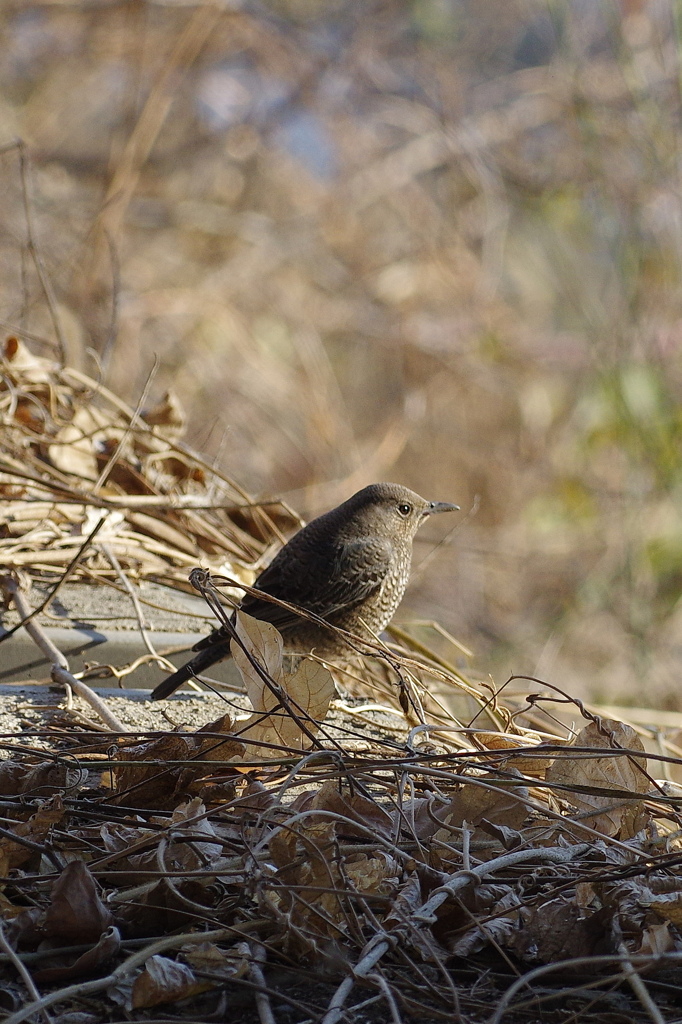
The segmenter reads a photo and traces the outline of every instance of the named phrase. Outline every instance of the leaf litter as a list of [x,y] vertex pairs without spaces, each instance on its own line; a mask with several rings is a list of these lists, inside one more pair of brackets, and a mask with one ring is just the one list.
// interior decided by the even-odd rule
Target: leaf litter
[[[283,1022],[438,1021],[634,1020],[673,1021],[682,991],[681,760],[674,736],[601,716],[547,683],[472,681],[403,630],[400,643],[367,645],[334,670],[312,659],[290,660],[274,627],[239,613],[231,649],[251,706],[248,713],[231,708],[200,729],[118,730],[61,712],[60,722],[4,740],[0,776],[0,949],[8,1024],[41,1018],[55,1022],[137,1020]],[[223,622],[222,597],[246,586],[295,520],[282,506],[259,506],[182,444],[183,415],[171,395],[150,412],[130,410],[96,381],[35,355],[12,337],[5,342],[0,400],[4,429],[0,447],[0,553],[8,579],[62,579],[155,580],[186,589],[188,571],[200,561],[209,568],[193,579]],[[87,540],[102,518],[107,539]],[[353,701],[337,698],[336,684],[356,694]],[[556,711],[560,699],[583,726]]]

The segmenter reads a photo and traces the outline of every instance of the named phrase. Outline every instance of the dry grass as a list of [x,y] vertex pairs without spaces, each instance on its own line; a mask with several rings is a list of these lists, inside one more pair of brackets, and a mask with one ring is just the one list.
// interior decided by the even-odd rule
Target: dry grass
[[0,524],[0,558],[6,568],[56,574],[89,580],[118,578],[123,567],[135,580],[148,579],[186,588],[189,568],[203,562],[250,583],[286,527],[298,522],[276,501],[269,510],[251,501],[242,489],[187,448],[182,439],[184,428],[181,412],[168,395],[157,407],[131,409],[97,380],[48,359],[36,357],[14,337],[7,338],[2,355],[3,381],[0,391],[3,438],[0,454],[0,492],[4,504]]
[[[173,1020],[215,1020],[240,1001],[240,1020],[261,1024],[385,1020],[484,1022],[565,1020],[559,1008],[569,1004],[576,1022],[616,1008],[632,1020],[662,1024],[675,1009],[682,948],[682,918],[679,715],[649,726],[603,717],[557,687],[523,679],[475,684],[423,643],[398,630],[399,644],[350,641],[356,652],[339,675],[345,686],[373,698],[349,704],[336,700],[329,670],[309,659],[288,673],[275,627],[240,616],[232,650],[253,710],[248,716],[228,712],[199,730],[144,731],[122,726],[53,648],[53,679],[76,687],[102,721],[92,723],[67,707],[49,722],[0,739],[0,887],[0,970],[8,1000],[7,1024],[18,1024],[40,1012],[51,1021],[145,1019],[169,1006]],[[3,493],[2,558],[11,573],[3,582],[41,648],[46,644],[16,581],[23,576],[118,578],[134,594],[136,580],[151,578],[181,586],[194,552],[244,580],[278,532],[269,515],[182,444],[177,409],[169,402],[148,411],[130,409],[99,383],[32,353],[11,337],[4,347],[0,484]],[[192,582],[223,621],[219,575],[196,570]]]
[[305,514],[321,511],[371,479],[398,478],[426,494],[477,509],[421,575],[405,606],[440,621],[476,650],[482,670],[552,675],[584,696],[638,702],[643,688],[652,703],[678,707],[680,543],[680,286],[677,130],[680,104],[678,30],[666,5],[548,7],[544,2],[476,5],[389,2],[359,19],[352,5],[279,3],[258,12],[118,1],[98,6],[7,1],[2,9],[0,143],[24,136],[30,160],[21,175],[14,147],[5,148],[0,169],[0,314],[16,333],[60,343],[71,365],[94,378],[93,349],[108,387],[135,405],[157,356],[153,399],[170,386],[191,413],[190,441],[254,494],[284,493]]
[[[632,713],[630,727],[597,716],[574,696],[679,709],[681,544],[679,40],[671,8],[527,4],[384,3],[365,18],[345,4],[220,11],[211,5],[8,3],[0,11],[0,189],[0,314],[14,339],[6,343],[2,388],[3,561],[16,569],[180,581],[197,561],[247,582],[294,518],[243,493],[286,494],[296,508],[318,512],[373,478],[394,477],[435,498],[456,500],[473,512],[419,572],[412,605],[475,648],[485,687],[462,673],[461,652],[418,627],[359,670],[392,709],[401,695],[406,719],[370,741],[371,710],[356,711],[353,728],[321,723],[311,750],[270,740],[272,755],[254,754],[233,721],[215,723],[214,736],[120,736],[72,727],[47,756],[9,738],[2,826],[4,955],[15,1024],[38,1009],[25,966],[42,962],[41,940],[73,946],[66,906],[90,926],[87,964],[55,963],[33,982],[65,1011],[148,1017],[154,1005],[191,996],[191,1018],[225,1014],[221,992],[257,992],[253,1020],[284,1019],[337,1021],[351,1001],[377,1000],[354,1016],[459,1020],[562,1019],[616,1013],[658,1024],[675,1013],[680,946],[678,719]],[[325,973],[318,989],[292,987],[302,966]],[[190,449],[178,438],[184,421],[175,394],[191,412]],[[511,669],[548,680],[499,684]],[[223,764],[208,751],[232,743]]]

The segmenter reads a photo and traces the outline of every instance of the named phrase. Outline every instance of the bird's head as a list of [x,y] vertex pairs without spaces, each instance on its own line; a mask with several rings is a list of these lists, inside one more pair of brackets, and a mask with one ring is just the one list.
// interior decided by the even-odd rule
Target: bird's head
[[459,510],[459,506],[450,503],[428,501],[410,489],[401,485],[392,483],[376,483],[368,486],[355,494],[345,503],[353,512],[355,521],[362,523],[367,534],[384,535],[411,540],[419,527],[429,516],[443,512]]

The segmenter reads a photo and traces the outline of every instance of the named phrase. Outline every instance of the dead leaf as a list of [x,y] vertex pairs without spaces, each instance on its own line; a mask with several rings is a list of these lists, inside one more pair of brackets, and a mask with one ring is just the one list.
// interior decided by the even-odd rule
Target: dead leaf
[[[56,796],[40,805],[36,812],[28,818],[26,822],[17,822],[10,830],[14,836],[27,839],[36,844],[42,844],[52,828],[64,818],[64,808],[61,796]],[[32,857],[36,857],[36,851],[14,840],[8,836],[1,836],[0,841],[0,875],[7,875],[10,869],[21,866]]]
[[178,396],[172,390],[167,390],[157,404],[142,411],[142,417],[147,424],[157,428],[160,434],[177,440],[184,434],[187,417]]
[[649,907],[659,917],[665,921],[671,923],[677,927],[682,927],[682,892],[675,892],[666,894],[657,894],[651,899],[645,901],[641,901],[644,905]]
[[296,671],[290,676],[285,679],[285,689],[292,699],[303,708],[310,718],[305,720],[308,727],[316,733],[317,729],[308,719],[322,722],[328,713],[329,705],[335,694],[335,688],[333,678],[329,670],[324,666],[310,658],[304,658],[300,662]]
[[51,901],[46,913],[44,923],[44,932],[46,936],[65,945],[73,943],[96,942],[112,922],[112,915],[99,898],[97,885],[88,868],[83,861],[77,860],[68,863],[54,884],[51,895]]
[[485,787],[469,784],[465,784],[454,796],[445,814],[445,821],[449,824],[460,826],[466,821],[468,825],[478,825],[483,818],[500,825],[515,829],[520,827],[526,819],[528,812],[523,800],[528,798],[527,787],[505,787],[492,784]]
[[[275,684],[279,684],[282,678],[283,642],[281,635],[272,624],[255,618],[240,611],[236,617],[235,628],[243,647],[233,640],[231,644],[231,653],[245,684],[255,710],[269,710],[277,704],[277,699],[264,684],[261,676],[252,662],[256,662],[269,675]],[[264,696],[264,688],[269,696]]]
[[164,762],[189,761],[194,751],[191,736],[175,733],[168,733],[148,742],[123,748],[117,752],[114,759],[122,765],[114,770],[114,802],[134,807],[166,809],[178,802],[175,798],[182,767],[175,765],[166,767]]
[[345,786],[341,791],[338,783],[327,780],[313,796],[309,806],[313,809],[329,811],[356,822],[365,828],[355,828],[345,822],[337,822],[337,832],[343,836],[354,836],[366,840],[369,832],[378,831],[385,836],[391,836],[393,829],[392,816],[375,802],[356,790],[351,793]]
[[[323,666],[309,658],[301,659],[295,672],[285,677],[283,670],[283,642],[280,634],[272,625],[239,612],[236,621],[236,628],[247,654],[234,639],[231,644],[232,655],[243,679],[253,710],[253,715],[239,726],[239,736],[256,744],[270,743],[296,749],[306,749],[310,744],[310,736],[317,732],[319,723],[325,718],[335,690],[331,673]],[[250,752],[257,756],[268,756],[267,746],[259,752],[251,745]],[[266,681],[252,662],[257,662],[270,678]]]
[[31,796],[46,796],[69,789],[74,790],[82,780],[84,774],[81,769],[68,767],[51,761],[31,765],[8,760],[0,763],[0,796],[15,796],[22,793]]
[[5,340],[1,357],[10,375],[15,381],[19,379],[27,383],[45,383],[49,382],[54,372],[56,364],[46,359],[33,355],[23,342],[15,336],[10,335]]
[[250,779],[246,785],[238,802],[238,808],[243,817],[250,818],[263,812],[272,807],[276,804],[276,800],[271,790],[264,786],[263,783],[256,779]]
[[469,957],[479,952],[491,944],[496,944],[504,948],[508,947],[516,931],[518,914],[515,910],[509,915],[496,916],[488,920],[484,919],[453,939],[447,944],[452,955],[456,957]]
[[133,1009],[147,1008],[184,999],[209,990],[215,986],[215,982],[197,979],[192,970],[185,965],[159,955],[153,955],[147,959],[144,970],[136,979],[132,989],[131,1004]]
[[[618,807],[620,791],[625,795],[646,794],[651,787],[646,774],[647,762],[645,756],[600,755],[589,758],[584,755],[571,755],[569,746],[565,755],[556,759],[546,772],[546,782],[567,787],[572,791],[558,794],[581,811],[594,810],[594,815],[581,818],[582,823],[608,836],[617,836],[622,840],[631,839],[650,819],[642,801],[624,800]],[[617,747],[644,752],[642,742],[633,728],[615,720],[602,719],[602,728],[606,729]],[[594,724],[590,723],[575,737],[574,746],[604,748],[611,744],[610,738]],[[571,788],[575,786],[614,790],[614,797],[578,792]]]
[[[190,801],[179,805],[173,812],[171,825],[168,830],[171,843],[166,856],[167,866],[172,866],[176,870],[194,871],[213,864],[222,854],[222,844],[214,841],[216,837],[215,829],[206,817],[202,817],[206,809],[204,805],[197,797]],[[186,840],[187,832],[193,837],[197,836],[206,837],[206,841],[199,839]],[[167,822],[163,822],[168,827]]]
[[225,951],[212,943],[206,942],[199,944],[194,944],[181,947],[179,953],[188,964],[196,971],[202,973],[210,973],[225,979],[244,977],[249,971],[252,957],[249,945],[245,942],[239,942]]
[[505,943],[506,947],[526,961],[548,963],[553,961],[591,955],[605,940],[611,915],[606,911],[600,911],[587,917],[569,898],[557,898],[530,908],[523,908],[519,911],[520,927],[514,931]]
[[543,757],[533,757],[525,753],[514,753],[521,746],[526,747],[540,744],[540,738],[537,734],[529,733],[519,736],[480,731],[475,733],[475,739],[486,749],[503,753],[508,753],[508,757],[497,759],[495,763],[499,763],[501,768],[512,766],[521,773],[542,779],[547,769],[552,762],[552,758],[548,755]]
[[118,929],[112,926],[102,933],[96,945],[76,958],[72,963],[61,966],[43,967],[32,972],[34,980],[39,984],[63,982],[72,978],[82,977],[99,972],[102,966],[114,959],[120,951],[121,937]]
[[634,953],[640,956],[659,957],[665,953],[674,951],[680,947],[676,942],[670,929],[670,923],[666,921],[660,924],[651,924],[643,930],[641,946]]
[[111,431],[106,430],[108,423],[103,414],[90,405],[82,405],[77,407],[70,422],[63,425],[48,448],[48,453],[51,463],[62,472],[89,480],[97,479],[99,469],[97,456]]
[[[205,761],[225,761],[236,758],[243,758],[247,746],[237,738],[232,735],[235,725],[233,717],[228,713],[198,729],[194,736],[196,744],[196,756]],[[223,734],[227,735],[224,740],[219,737]]]
[[[397,885],[401,872],[398,862],[387,854],[380,852],[374,856],[360,855],[345,859],[343,872],[359,893],[380,893],[387,896]],[[390,879],[392,886],[387,885]]]

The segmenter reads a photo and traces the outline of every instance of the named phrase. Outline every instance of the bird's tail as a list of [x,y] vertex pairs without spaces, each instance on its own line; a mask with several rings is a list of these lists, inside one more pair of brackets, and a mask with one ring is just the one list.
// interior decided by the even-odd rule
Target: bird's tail
[[159,684],[152,692],[150,696],[150,700],[160,700],[169,696],[184,683],[189,679],[197,675],[217,662],[230,655],[229,638],[224,641],[215,643],[203,649],[191,660]]

